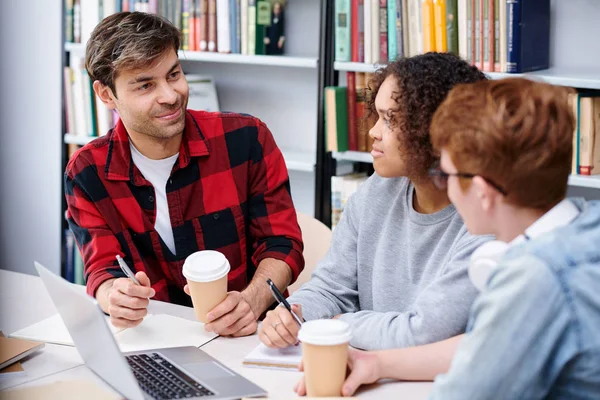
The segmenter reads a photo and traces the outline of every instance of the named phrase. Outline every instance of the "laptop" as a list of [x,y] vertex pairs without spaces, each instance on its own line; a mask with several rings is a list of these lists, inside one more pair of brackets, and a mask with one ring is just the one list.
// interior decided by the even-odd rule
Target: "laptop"
[[225,366],[198,348],[190,346],[186,347],[166,348],[126,353],[121,352],[107,324],[103,312],[95,299],[76,289],[72,284],[35,262],[35,266],[74,343],[86,365],[109,385],[127,399],[161,399],[198,398],[214,400],[237,399],[244,397],[266,396],[266,391]]

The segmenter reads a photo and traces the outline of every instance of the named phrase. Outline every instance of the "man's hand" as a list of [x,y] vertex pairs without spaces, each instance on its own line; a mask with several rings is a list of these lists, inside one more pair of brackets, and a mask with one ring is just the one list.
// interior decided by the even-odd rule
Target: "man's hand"
[[[263,344],[271,348],[283,348],[294,345],[298,342],[298,336],[299,328],[298,324],[289,311],[285,307],[279,306],[273,310],[268,312],[261,326],[259,333],[259,338]],[[302,309],[300,305],[294,304],[291,306],[294,313],[302,320]]]
[[[207,322],[205,325],[205,331],[217,333],[222,336],[229,336],[238,337],[251,335],[257,331],[257,318],[254,313],[249,304],[241,293],[236,291],[230,291],[224,300],[207,314]],[[184,290],[186,294],[190,295],[188,285],[184,285]]]
[[149,299],[155,295],[155,291],[151,287],[151,283],[147,275],[144,272],[140,271],[134,274],[142,286],[136,285],[130,278],[120,278],[105,282],[97,291],[97,297],[103,296],[107,296],[106,311],[110,316],[111,323],[116,327],[123,328],[130,328],[139,325],[147,314],[147,308],[149,303]]
[[[377,353],[371,352],[367,352],[349,348],[348,361],[348,367],[350,373],[342,387],[342,396],[352,396],[361,385],[373,383],[381,379],[380,365]],[[294,389],[299,396],[306,396],[306,389],[304,376],[296,385]],[[304,371],[302,362],[300,365],[300,371]]]

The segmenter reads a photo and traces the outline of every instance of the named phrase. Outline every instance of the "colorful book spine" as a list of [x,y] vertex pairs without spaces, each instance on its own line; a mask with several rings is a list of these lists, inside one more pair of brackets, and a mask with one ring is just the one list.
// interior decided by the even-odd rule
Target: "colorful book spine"
[[218,45],[217,40],[218,36],[217,19],[217,9],[216,11],[217,4],[217,0],[208,0],[208,52],[216,52],[218,49]]
[[271,2],[266,0],[258,0],[256,4],[256,15],[255,42],[256,40],[255,49],[255,55],[262,55],[266,54],[266,49],[264,41],[266,36],[266,27],[271,24]]
[[363,7],[364,25],[363,23],[364,31],[364,53],[363,51],[364,59],[364,63],[372,64],[376,61],[373,58],[372,44],[373,42],[371,37],[373,29],[371,28],[372,20],[371,16],[372,12],[372,0],[364,0]]
[[421,13],[421,17],[423,25],[423,52],[427,52],[436,51],[435,29],[434,14],[433,4],[433,0],[422,0],[421,7],[422,5]]
[[208,0],[199,0],[198,5],[197,17],[196,22],[196,34],[198,42],[199,47],[198,48],[199,51],[208,51],[209,33],[208,34],[209,22],[209,7]]
[[459,55],[459,29],[458,25],[459,21],[458,6],[458,0],[446,0],[446,23],[447,51],[454,54]]
[[550,6],[550,0],[507,0],[508,33],[507,72],[512,73],[522,73],[549,68]]
[[397,20],[397,0],[390,0],[387,2],[388,32],[388,59],[391,61],[395,60],[398,56],[398,42],[396,32],[397,32],[397,28],[396,24]]
[[348,146],[349,150],[354,151],[358,151],[358,136],[357,129],[356,106],[356,81],[355,72],[347,72],[347,104],[348,112],[347,110],[348,118]]
[[371,53],[372,51],[371,57],[374,63],[379,62],[380,54],[380,4],[380,0],[371,0]]
[[355,72],[355,87],[356,107],[355,112],[356,116],[358,151],[365,152],[367,151],[367,145],[368,127],[366,119],[367,115],[367,101],[366,97],[367,93],[366,80],[366,74],[361,72]]
[[435,50],[438,52],[447,52],[448,48],[447,41],[447,29],[446,18],[447,14],[446,7],[446,0],[433,0],[434,26]]
[[389,39],[388,30],[388,13],[387,6],[388,0],[379,0],[379,61],[382,63],[388,63],[388,43]]
[[365,7],[364,0],[358,0],[358,13],[357,11],[358,17],[358,57],[357,61],[365,64],[365,51],[366,53],[365,44],[365,10],[364,12]]
[[256,19],[257,15],[256,0],[248,0],[248,55],[256,55]]
[[406,45],[406,40],[405,36],[407,36],[406,21],[405,23],[406,18],[405,11],[406,5],[402,4],[406,2],[402,0],[387,0],[390,1],[395,1],[396,5],[395,26],[395,31],[396,43],[397,51],[396,58],[404,57],[407,46]]
[[190,50],[190,27],[189,23],[190,19],[189,11],[190,9],[189,4],[190,0],[182,0],[182,43],[181,48],[184,50]]
[[359,62],[359,0],[351,0],[350,7],[350,61],[355,62]]
[[247,55],[248,53],[248,0],[241,0],[240,5],[240,26],[241,30],[240,34],[240,38],[241,54]]
[[351,44],[350,21],[350,0],[335,0],[335,60],[341,62],[349,62],[351,59]]
[[[215,44],[219,53],[232,53],[231,44],[231,7],[230,9],[231,0],[216,0],[216,27],[215,25],[217,39]],[[210,41],[209,46],[210,48]]]

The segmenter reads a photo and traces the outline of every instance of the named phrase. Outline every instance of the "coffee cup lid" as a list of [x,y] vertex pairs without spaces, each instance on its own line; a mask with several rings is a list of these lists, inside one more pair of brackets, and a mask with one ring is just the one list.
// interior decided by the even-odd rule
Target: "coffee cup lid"
[[217,251],[209,250],[205,250],[196,252],[188,256],[184,262],[182,272],[185,278],[195,282],[209,282],[217,280],[228,274],[230,270],[229,262],[223,254]]
[[321,319],[305,322],[301,328],[298,337],[301,342],[314,345],[337,345],[349,342],[352,336],[349,324],[341,320],[329,319]]

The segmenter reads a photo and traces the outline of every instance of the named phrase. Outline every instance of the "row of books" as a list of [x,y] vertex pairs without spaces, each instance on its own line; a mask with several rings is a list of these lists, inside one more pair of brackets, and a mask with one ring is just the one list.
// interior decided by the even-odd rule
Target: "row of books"
[[118,117],[116,113],[108,109],[96,96],[93,87],[93,83],[83,65],[83,61],[80,57],[72,56],[70,66],[64,67],[64,94],[65,120],[67,133],[77,136],[100,136],[106,134],[115,124]]
[[370,151],[372,144],[372,140],[369,136],[369,131],[377,120],[376,114],[369,114],[367,100],[367,83],[372,74],[357,72],[347,72],[347,87],[326,87],[324,91],[325,123],[326,147],[327,151],[335,152],[352,151]]
[[333,230],[338,223],[339,223],[345,206],[347,201],[352,194],[357,191],[359,187],[369,177],[364,173],[355,173],[341,176],[331,176],[331,224]]
[[65,237],[65,245],[64,249],[65,253],[65,269],[63,276],[70,282],[82,285],[85,285],[84,274],[84,264],[79,250],[75,242],[74,235],[70,229],[66,229],[64,233]]
[[386,63],[399,57],[407,57],[431,51],[455,53],[485,72],[497,72],[520,73],[549,68],[550,0],[335,0],[335,60],[343,62]]
[[600,175],[600,94],[596,93],[578,93],[571,95],[569,100],[576,118],[576,126],[573,138],[573,161],[571,173],[575,175]]
[[169,19],[182,33],[182,50],[245,54],[250,55],[274,55],[283,54],[285,38],[284,31],[284,0],[66,0],[66,19],[65,34],[68,42],[86,43],[94,27],[104,18],[116,12],[125,11],[138,11],[157,14]]

